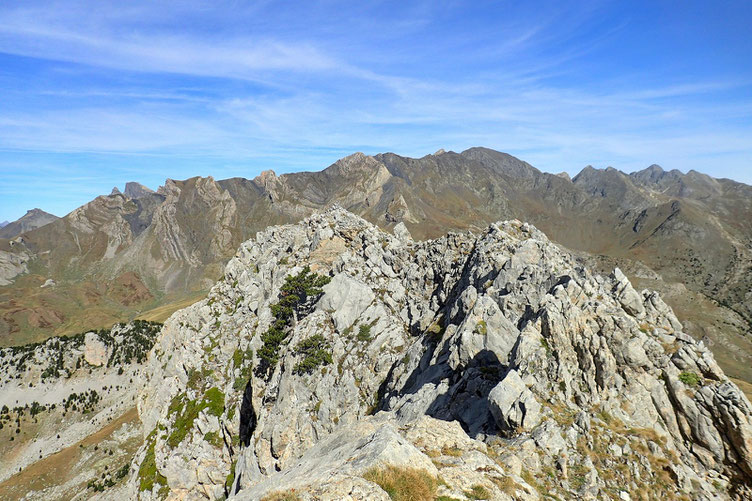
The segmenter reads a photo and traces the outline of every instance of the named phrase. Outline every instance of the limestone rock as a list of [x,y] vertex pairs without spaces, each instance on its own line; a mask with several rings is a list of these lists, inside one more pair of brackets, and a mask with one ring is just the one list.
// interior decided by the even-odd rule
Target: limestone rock
[[[138,406],[147,439],[132,471],[153,447],[157,468],[170,489],[167,499],[257,499],[273,492],[293,489],[303,499],[385,499],[383,489],[362,477],[366,470],[392,465],[398,469],[415,468],[444,481],[435,494],[463,500],[473,489],[492,499],[538,499],[541,491],[561,499],[599,499],[618,492],[655,499],[682,492],[695,499],[733,499],[752,495],[752,406],[718,367],[707,347],[683,333],[681,323],[655,292],[637,292],[618,269],[609,277],[595,276],[533,226],[516,221],[494,223],[478,234],[449,234],[436,240],[407,242],[335,206],[293,225],[270,227],[242,245],[206,299],[172,315],[147,360]],[[260,356],[285,277],[299,273],[306,266],[331,279],[309,313],[297,316],[278,345],[277,360],[266,377],[258,374]],[[323,352],[312,370],[299,370],[307,354],[299,347],[313,339]],[[136,473],[128,483],[132,496],[152,500],[156,492],[140,491]],[[200,409],[190,421],[187,409]]]
[[529,432],[539,423],[541,407],[532,393],[527,387],[515,370],[511,370],[502,381],[493,388],[489,394],[490,409],[499,427],[504,430],[515,430],[519,428]]
[[109,356],[108,349],[105,343],[93,332],[88,332],[84,338],[84,360],[90,365],[98,367],[106,364]]

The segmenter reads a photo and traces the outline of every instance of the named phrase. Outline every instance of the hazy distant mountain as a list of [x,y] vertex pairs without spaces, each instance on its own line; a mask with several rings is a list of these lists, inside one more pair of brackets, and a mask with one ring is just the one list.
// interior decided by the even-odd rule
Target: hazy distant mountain
[[9,224],[9,223],[7,220],[5,221],[0,222],[0,228],[2,228]]
[[[100,308],[107,310],[97,317],[105,325],[144,308],[165,303],[210,286],[241,243],[269,225],[294,222],[335,202],[387,230],[402,221],[416,238],[431,238],[456,230],[482,230],[491,221],[515,218],[534,224],[556,242],[575,250],[589,253],[605,269],[616,264],[656,288],[666,283],[666,294],[681,300],[694,299],[686,308],[672,304],[682,316],[699,310],[700,299],[711,314],[701,316],[697,335],[720,336],[722,332],[748,332],[752,316],[752,186],[693,172],[664,171],[656,165],[629,175],[616,170],[587,167],[573,178],[545,173],[510,155],[484,148],[472,148],[461,153],[441,151],[418,159],[388,153],[371,156],[356,152],[321,171],[278,175],[269,170],[252,180],[235,178],[217,181],[210,177],[168,181],[155,192],[135,183],[127,183],[124,193],[101,196],[53,223],[25,234],[23,246],[41,279],[54,278],[60,288],[72,284],[66,300],[46,298],[45,308],[56,311],[43,322],[29,320],[41,299],[30,299],[27,293],[32,274],[16,285],[0,289],[0,335],[46,326],[50,330],[61,329],[84,308],[90,316]],[[731,353],[752,353],[751,349],[729,349]],[[671,284],[685,284],[689,292],[682,292]],[[718,310],[720,303],[737,312]]]
[[9,239],[26,232],[41,227],[54,221],[60,218],[39,209],[35,208],[30,210],[23,216],[14,222],[8,223],[7,221],[0,225],[0,238],[4,238]]

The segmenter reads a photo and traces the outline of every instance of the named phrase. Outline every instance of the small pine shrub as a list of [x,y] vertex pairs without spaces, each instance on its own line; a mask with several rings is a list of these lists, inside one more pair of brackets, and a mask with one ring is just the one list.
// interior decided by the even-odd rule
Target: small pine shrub
[[328,365],[332,363],[331,347],[324,337],[318,334],[301,341],[296,348],[296,353],[304,357],[302,361],[295,365],[294,372],[297,374],[310,374],[318,367],[322,365]]

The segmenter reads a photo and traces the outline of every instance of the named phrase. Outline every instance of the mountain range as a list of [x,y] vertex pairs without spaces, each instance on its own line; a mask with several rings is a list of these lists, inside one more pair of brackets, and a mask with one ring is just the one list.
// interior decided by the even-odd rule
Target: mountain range
[[139,316],[156,320],[200,297],[221,275],[223,267],[241,243],[271,225],[295,222],[335,203],[388,231],[403,222],[416,239],[436,238],[450,231],[481,231],[489,222],[514,218],[533,223],[551,239],[577,253],[583,261],[604,272],[618,265],[639,285],[659,289],[693,335],[709,342],[727,373],[752,381],[752,348],[747,337],[752,320],[752,186],[695,172],[664,171],[657,164],[635,173],[587,167],[573,178],[546,173],[510,155],[485,148],[472,148],[460,153],[442,151],[416,159],[387,153],[370,156],[357,152],[320,171],[278,175],[268,170],[253,179],[198,177],[180,181],[169,179],[155,192],[134,182],[90,202],[63,217],[0,242],[0,278],[11,284],[0,288],[0,338],[5,345],[101,326]]

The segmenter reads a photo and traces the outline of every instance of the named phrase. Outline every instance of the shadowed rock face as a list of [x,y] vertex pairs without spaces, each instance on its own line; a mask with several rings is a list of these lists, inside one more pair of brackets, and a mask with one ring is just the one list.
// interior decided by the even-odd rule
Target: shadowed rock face
[[[559,244],[595,255],[604,268],[613,267],[614,260],[634,279],[634,270],[648,270],[667,289],[679,282],[708,301],[735,333],[747,332],[752,318],[752,245],[752,187],[692,172],[664,171],[655,165],[629,176],[612,168],[601,170],[588,167],[572,179],[545,173],[512,156],[484,148],[472,148],[461,153],[441,151],[415,160],[390,153],[369,156],[359,153],[344,158],[322,171],[277,175],[269,170],[252,180],[238,178],[216,181],[210,177],[167,182],[156,192],[129,182],[124,193],[98,198],[56,222],[26,233],[21,244],[1,251],[24,253],[51,278],[64,285],[65,276],[108,278],[126,271],[136,271],[155,297],[168,301],[177,293],[208,288],[241,243],[270,225],[292,223],[335,203],[389,231],[402,222],[416,239],[435,238],[448,232],[469,229],[478,231],[495,220],[514,218],[530,222]],[[691,318],[691,334],[729,345],[717,337],[717,328],[701,318]],[[9,290],[10,300],[27,292]],[[736,365],[749,366],[752,360],[739,360]],[[692,317],[692,310],[678,312]]]
[[[241,245],[206,299],[174,314],[166,323],[148,361],[138,405],[147,440],[130,471],[137,472],[148,451],[169,489],[168,499],[260,499],[272,492],[293,489],[303,499],[388,499],[383,489],[362,476],[376,466],[415,467],[444,480],[436,494],[460,499],[480,485],[494,499],[541,499],[541,492],[563,499],[602,499],[610,495],[654,499],[683,493],[694,499],[740,499],[752,495],[752,405],[718,366],[706,345],[691,338],[657,292],[637,291],[618,268],[607,276],[596,275],[533,226],[515,220],[491,224],[477,234],[457,233],[417,243],[402,226],[393,236],[337,206],[293,225],[271,227]],[[292,323],[268,378],[253,376],[285,277],[298,274],[306,266],[330,279],[311,312]],[[300,343],[313,338],[328,355],[309,371],[298,370],[306,355]],[[151,499],[136,473],[131,473],[129,496]]]

